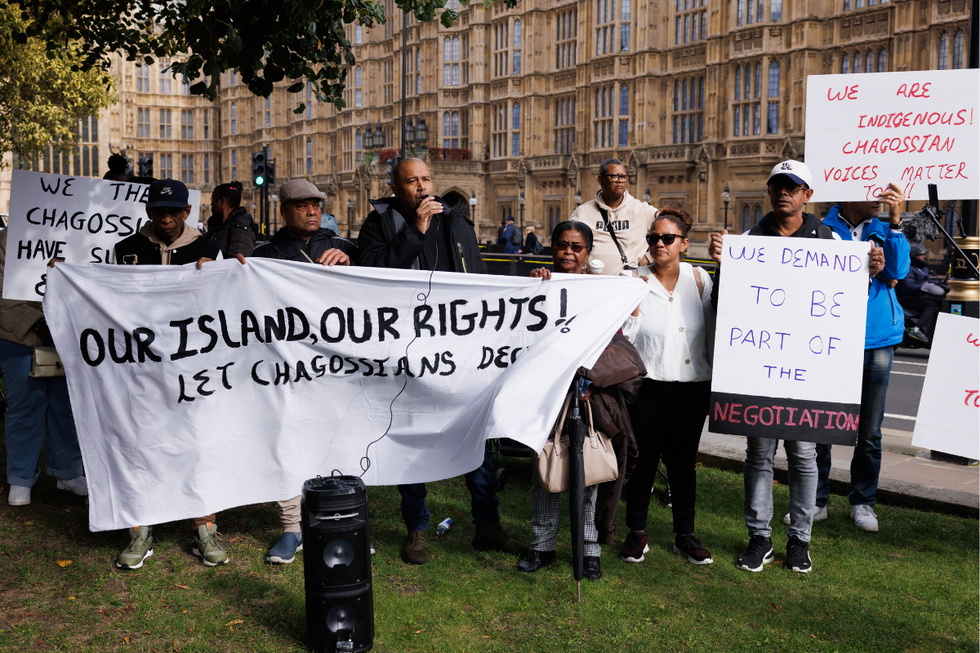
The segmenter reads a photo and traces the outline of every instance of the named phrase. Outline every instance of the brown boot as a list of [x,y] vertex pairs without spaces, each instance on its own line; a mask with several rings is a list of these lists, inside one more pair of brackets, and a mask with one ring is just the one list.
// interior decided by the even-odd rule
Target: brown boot
[[511,554],[518,555],[524,552],[526,548],[522,543],[506,534],[499,521],[498,521],[484,528],[478,528],[472,543],[474,547],[480,550],[487,551],[493,550]]
[[402,551],[404,560],[409,563],[421,565],[427,563],[429,558],[427,531],[422,530],[408,532]]

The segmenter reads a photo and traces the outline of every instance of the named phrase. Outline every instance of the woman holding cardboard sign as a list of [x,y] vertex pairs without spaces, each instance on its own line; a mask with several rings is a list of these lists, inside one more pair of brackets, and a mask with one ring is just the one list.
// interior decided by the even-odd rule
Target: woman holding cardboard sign
[[623,544],[621,560],[640,563],[649,549],[645,526],[657,462],[662,456],[670,477],[675,540],[673,551],[685,556],[690,563],[701,565],[712,564],[711,555],[694,535],[696,485],[695,460],[702,429],[709,405],[711,366],[706,344],[712,334],[714,313],[710,303],[712,281],[706,271],[679,260],[689,243],[687,236],[693,221],[684,210],[665,206],[659,213],[647,237],[651,264],[641,268],[639,275],[649,283],[649,292],[640,304],[639,316],[630,318],[622,330],[637,347],[648,370],[638,397],[630,406],[630,415],[639,448],[639,462],[624,492],[626,499],[626,524],[631,530]]

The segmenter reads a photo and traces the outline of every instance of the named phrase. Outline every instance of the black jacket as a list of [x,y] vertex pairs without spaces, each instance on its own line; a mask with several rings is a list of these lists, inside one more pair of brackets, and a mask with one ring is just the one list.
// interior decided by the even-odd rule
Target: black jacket
[[[119,264],[159,265],[162,261],[160,246],[141,233],[136,233],[122,240],[115,245],[115,261]],[[202,237],[197,237],[188,244],[173,250],[170,255],[170,265],[181,265],[197,261],[201,257],[216,259],[219,253],[217,246]]]
[[306,241],[294,234],[286,228],[281,228],[276,232],[271,241],[261,244],[252,251],[250,256],[254,257],[269,258],[302,262],[315,262],[319,256],[329,249],[340,249],[352,259],[352,265],[356,262],[356,246],[350,241],[334,235],[331,230],[324,228],[319,229]]
[[239,206],[232,210],[227,219],[222,221],[216,215],[208,220],[207,239],[217,245],[225,258],[231,258],[240,253],[247,257],[255,246],[257,235],[257,231],[252,217],[244,207]]
[[[362,226],[358,239],[360,262],[362,266],[391,268],[412,269],[421,253],[424,236],[414,225],[407,222],[397,209],[397,201],[393,198],[370,200],[375,209],[370,213]],[[485,273],[485,267],[479,249],[473,225],[465,216],[466,209],[460,204],[451,209],[441,198],[437,198],[445,207],[439,218],[443,221],[449,249],[453,254],[452,267],[455,272]]]

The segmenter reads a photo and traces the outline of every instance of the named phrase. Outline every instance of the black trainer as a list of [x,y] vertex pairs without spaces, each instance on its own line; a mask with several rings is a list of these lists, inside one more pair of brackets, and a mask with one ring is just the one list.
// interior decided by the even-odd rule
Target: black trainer
[[685,556],[690,563],[697,565],[706,565],[714,563],[710,553],[694,535],[689,535],[681,536],[679,535],[675,537],[674,552]]
[[600,558],[597,556],[584,556],[583,561],[583,576],[586,580],[595,581],[601,579],[602,575],[600,564]]
[[795,537],[790,537],[787,542],[786,557],[784,564],[786,568],[799,573],[807,573],[811,571],[812,567],[812,563],[808,551],[808,542],[805,542]]
[[648,540],[648,536],[644,533],[641,534],[631,530],[625,540],[621,550],[621,560],[633,563],[638,563],[643,561],[645,557],[644,554],[649,551]]
[[765,564],[771,563],[774,559],[772,543],[771,538],[759,535],[751,536],[750,542],[745,552],[739,558],[736,564],[737,568],[752,572],[758,572],[763,570]]

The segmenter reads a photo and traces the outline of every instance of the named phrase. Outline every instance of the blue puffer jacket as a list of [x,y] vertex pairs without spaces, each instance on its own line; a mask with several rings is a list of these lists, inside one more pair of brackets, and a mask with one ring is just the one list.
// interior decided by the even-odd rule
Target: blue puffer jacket
[[[904,314],[894,290],[877,278],[873,278],[869,291],[867,310],[865,348],[872,349],[897,345],[902,342],[904,333]],[[876,234],[883,243],[885,266],[881,275],[890,279],[901,280],[908,274],[910,262],[910,245],[902,232],[893,232],[888,225],[877,219],[873,219],[864,229],[863,240],[868,241]],[[823,223],[828,226],[845,241],[853,240],[850,224],[839,215],[841,204],[832,207]]]

